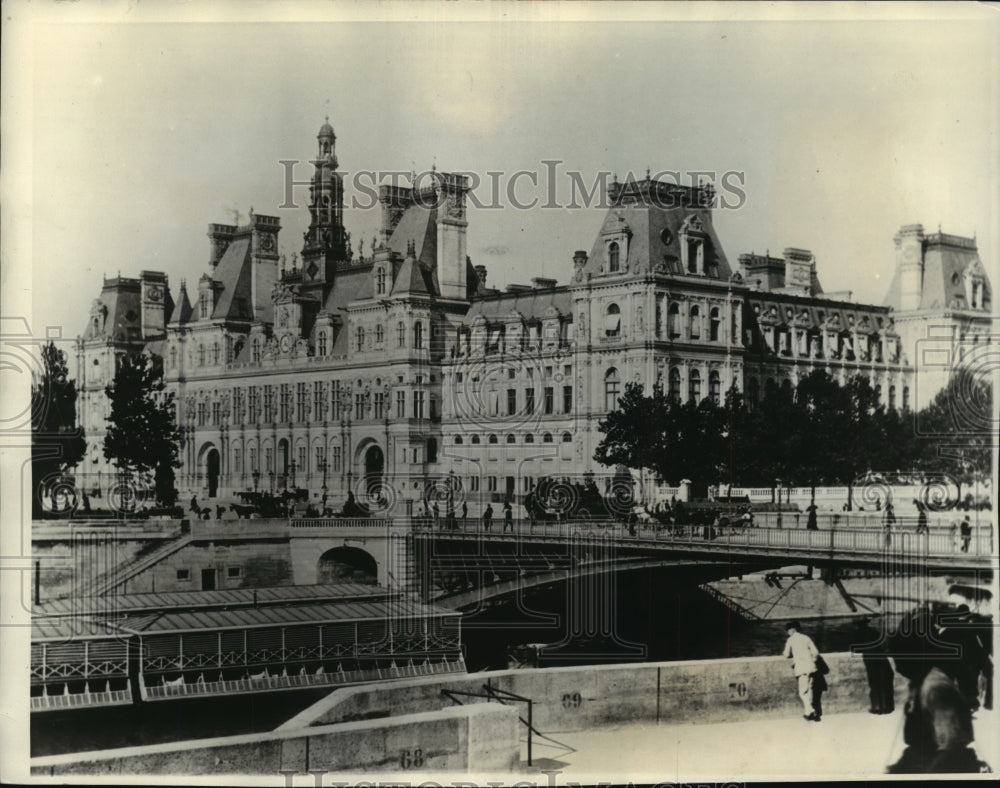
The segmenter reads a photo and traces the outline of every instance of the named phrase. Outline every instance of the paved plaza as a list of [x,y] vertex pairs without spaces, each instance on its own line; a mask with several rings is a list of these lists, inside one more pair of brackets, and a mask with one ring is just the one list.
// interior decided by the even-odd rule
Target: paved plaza
[[[890,715],[858,713],[826,715],[820,723],[808,723],[800,717],[755,718],[740,722],[709,724],[635,725],[613,729],[553,734],[553,738],[575,749],[570,753],[536,739],[533,744],[535,768],[562,772],[553,778],[558,784],[632,781],[638,783],[711,781],[718,782],[757,780],[772,777],[779,779],[857,779],[885,774],[885,765],[896,762],[902,751],[902,708]],[[975,748],[980,758],[997,769],[997,744],[1000,740],[995,711],[980,711],[974,716]]]

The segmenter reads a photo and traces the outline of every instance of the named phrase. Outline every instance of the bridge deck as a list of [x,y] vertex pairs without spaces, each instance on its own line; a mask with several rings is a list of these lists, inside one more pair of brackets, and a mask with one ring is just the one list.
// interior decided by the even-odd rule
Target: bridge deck
[[895,531],[888,535],[881,529],[859,528],[812,530],[801,528],[730,528],[712,533],[701,527],[686,527],[671,529],[642,526],[631,531],[622,525],[602,525],[584,522],[561,523],[517,523],[510,532],[497,529],[418,531],[419,537],[440,540],[482,540],[490,542],[509,542],[528,541],[540,543],[595,542],[610,547],[675,552],[708,556],[723,554],[735,558],[765,558],[776,557],[820,563],[831,562],[860,565],[899,566],[912,565],[929,568],[948,570],[991,568],[995,562],[991,528],[980,529],[966,546],[946,533],[919,534]]

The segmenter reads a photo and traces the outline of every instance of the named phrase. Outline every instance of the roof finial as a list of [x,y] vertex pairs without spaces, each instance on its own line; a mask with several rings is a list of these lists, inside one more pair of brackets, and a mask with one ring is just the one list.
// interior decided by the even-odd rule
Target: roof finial
[[650,179],[650,173],[651,171],[649,166],[647,166],[646,171],[646,180],[649,181]]

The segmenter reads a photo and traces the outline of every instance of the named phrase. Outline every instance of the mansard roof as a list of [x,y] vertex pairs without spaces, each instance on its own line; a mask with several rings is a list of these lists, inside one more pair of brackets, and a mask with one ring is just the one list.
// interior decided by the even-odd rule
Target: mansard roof
[[[83,335],[84,339],[104,339],[112,341],[138,341],[142,339],[141,321],[140,280],[120,277],[104,280],[100,297],[94,301],[86,329]],[[95,326],[94,316],[98,318]]]
[[392,294],[436,295],[440,293],[437,278],[437,209],[418,204],[414,204],[407,207],[388,240],[388,245],[391,250],[402,258],[408,258],[408,246],[412,241],[414,249],[415,264],[411,265],[409,260],[405,261],[397,274],[391,290]]
[[[223,288],[212,315],[213,319],[248,321],[253,320],[251,236],[247,235],[233,240],[227,247],[214,272],[213,280],[222,284]],[[263,319],[269,323],[272,318],[272,310],[269,304]]]
[[484,297],[474,301],[465,317],[465,322],[471,324],[477,317],[491,322],[510,322],[518,312],[525,321],[539,320],[552,316],[550,309],[554,308],[561,315],[568,317],[572,315],[573,297],[571,292],[565,286],[552,288],[533,289]]
[[611,198],[615,203],[609,209],[583,271],[594,276],[600,275],[605,255],[605,241],[609,235],[621,230],[629,235],[627,259],[623,260],[621,270],[630,273],[653,271],[669,257],[681,260],[680,238],[683,230],[690,229],[693,224],[699,225],[696,230],[708,240],[711,257],[705,260],[706,270],[711,262],[717,262],[717,278],[726,282],[732,272],[724,251],[712,225],[710,208],[705,199],[703,190],[648,179],[640,182],[631,182],[611,190]]
[[[984,281],[984,301],[992,301],[991,285],[980,260],[975,239],[937,232],[923,238],[923,272],[920,304],[917,309],[970,309],[965,280],[966,275],[974,272],[981,273]],[[896,309],[900,310],[900,272],[897,266],[884,303]]]
[[894,333],[892,318],[887,307],[788,294],[748,291],[745,296],[747,305],[753,312],[759,325],[815,330],[828,330],[867,333]]

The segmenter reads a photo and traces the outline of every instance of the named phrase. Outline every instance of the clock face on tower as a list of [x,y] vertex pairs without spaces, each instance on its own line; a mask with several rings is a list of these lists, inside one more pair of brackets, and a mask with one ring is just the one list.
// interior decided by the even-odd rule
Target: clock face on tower
[[148,300],[153,301],[158,301],[162,299],[163,293],[160,287],[154,285],[147,288],[146,292],[146,296]]
[[260,238],[260,247],[263,252],[273,252],[275,248],[275,240],[273,234],[263,234]]
[[280,348],[283,353],[288,353],[291,348],[292,342],[292,337],[286,333],[280,340]]

